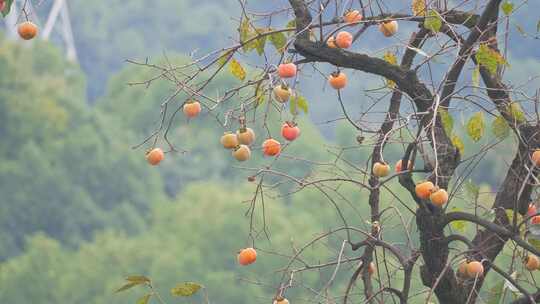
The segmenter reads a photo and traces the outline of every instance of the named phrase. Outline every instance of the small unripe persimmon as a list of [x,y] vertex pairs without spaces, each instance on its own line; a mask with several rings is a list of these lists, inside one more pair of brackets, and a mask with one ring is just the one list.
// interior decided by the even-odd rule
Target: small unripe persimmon
[[183,107],[183,111],[185,115],[189,118],[194,118],[198,116],[201,111],[201,105],[198,101],[194,100],[187,100]]
[[446,190],[442,189],[437,189],[439,190],[433,191],[430,195],[430,200],[432,204],[436,206],[441,207],[447,203],[448,201],[448,194]]
[[275,299],[273,303],[276,304],[289,304],[289,301],[285,298],[279,297],[281,298],[277,298],[276,301]]
[[265,140],[262,145],[263,153],[265,156],[274,156],[278,155],[281,151],[281,144],[276,140],[271,138],[266,140]]
[[149,164],[153,165],[154,166],[158,165],[164,158],[164,153],[162,149],[158,148],[154,148],[146,154],[146,158]]
[[364,18],[358,10],[350,10],[352,11],[348,11],[344,16],[344,21],[349,24],[361,22],[360,21]]
[[287,122],[282,125],[281,132],[282,135],[286,140],[291,141],[295,140],[300,134],[300,128],[294,123],[291,122]]
[[528,207],[527,214],[527,215],[531,217],[536,215],[538,211],[537,212],[537,208],[535,204],[534,203],[530,203]]
[[331,48],[337,48],[337,45],[335,43],[335,38],[336,37],[332,36],[328,38],[327,42],[327,46]]
[[428,199],[430,196],[435,186],[434,186],[432,182],[428,181],[427,181],[425,182],[424,182],[417,184],[415,188],[415,192],[418,198],[423,199]]
[[477,276],[482,276],[484,272],[484,268],[481,262],[477,261],[473,261],[467,264],[467,273],[470,278],[474,278]]
[[251,152],[250,148],[246,145],[241,145],[239,146],[233,150],[232,154],[235,159],[242,162],[245,161],[247,161],[251,156]]
[[[402,162],[402,160],[398,160],[400,161],[396,162],[395,166],[395,170],[397,173],[401,172],[403,168],[401,167],[403,167]],[[412,162],[408,162],[410,161],[406,162],[409,164],[407,170],[412,170]]]
[[535,225],[536,224],[540,224],[540,215],[532,217],[531,222],[531,224]]
[[374,175],[378,177],[383,177],[387,176],[390,172],[390,166],[387,164],[379,162],[376,162],[373,166],[372,170]]
[[540,149],[537,149],[537,151],[536,149],[534,153],[533,151],[532,157],[531,155],[532,160],[536,167],[540,167]]
[[221,137],[220,141],[224,148],[228,149],[232,149],[238,146],[239,144],[239,142],[236,134],[232,133],[226,133]]
[[329,80],[328,80],[331,87],[337,90],[342,89],[347,85],[347,77],[344,73],[340,72],[335,72],[337,73],[333,73],[329,76]]
[[371,276],[372,275],[376,272],[376,267],[374,263],[372,262],[371,261],[368,267],[368,272]]
[[282,78],[291,78],[295,76],[297,72],[297,68],[295,64],[293,63],[283,63],[285,64],[280,64],[278,67],[278,75]]
[[525,262],[525,266],[527,270],[532,271],[540,269],[540,261],[538,257],[534,255],[530,254],[529,254],[526,259]]
[[239,143],[245,145],[250,145],[254,142],[256,138],[255,133],[251,128],[245,127],[247,128],[242,128],[237,131],[237,135]]
[[390,37],[397,33],[398,29],[398,25],[397,21],[393,20],[393,21],[386,22],[382,22],[379,26],[379,29],[381,33],[383,33],[384,36],[389,37]]
[[292,93],[292,89],[287,86],[283,85],[279,85],[275,87],[274,86],[273,92],[275,97],[278,102],[283,103],[287,102],[289,99]]
[[353,35],[346,31],[341,31],[336,35],[335,42],[336,46],[340,47],[338,48],[346,49],[350,47],[351,47],[353,40]]
[[245,266],[251,264],[255,262],[257,257],[257,253],[255,249],[251,248],[247,248],[241,250],[237,257],[239,264]]
[[37,35],[38,31],[38,27],[33,23],[29,21],[26,21],[18,25],[18,33],[21,38],[25,40],[30,40],[34,38]]

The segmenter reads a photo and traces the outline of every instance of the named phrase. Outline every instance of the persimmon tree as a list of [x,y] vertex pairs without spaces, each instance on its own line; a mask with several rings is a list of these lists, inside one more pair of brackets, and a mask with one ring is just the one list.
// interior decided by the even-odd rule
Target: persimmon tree
[[[540,253],[538,225],[539,217],[536,207],[540,154],[539,95],[531,96],[514,89],[505,79],[510,34],[508,23],[514,11],[527,5],[516,1],[491,0],[487,1],[471,0],[459,2],[415,0],[411,3],[388,1],[289,0],[266,12],[251,11],[247,2],[239,1],[238,35],[232,45],[199,57],[182,66],[158,65],[147,62],[131,62],[156,70],[156,77],[136,84],[150,85],[155,81],[169,81],[175,91],[162,103],[160,127],[144,141],[153,147],[165,141],[168,152],[180,151],[167,135],[177,113],[196,102],[229,132],[220,141],[240,161],[248,161],[256,146],[262,142],[262,154],[275,160],[254,170],[249,180],[258,184],[253,201],[264,200],[264,189],[278,178],[294,184],[294,192],[310,187],[319,190],[324,200],[334,201],[327,185],[351,184],[369,193],[371,230],[361,230],[343,219],[344,243],[357,253],[358,260],[343,259],[343,246],[334,261],[319,266],[305,265],[307,269],[334,268],[336,274],[342,264],[361,261],[350,278],[345,294],[327,299],[327,303],[384,303],[390,299],[406,304],[411,296],[411,282],[414,268],[418,266],[421,282],[430,289],[425,302],[436,297],[440,303],[477,303],[487,272],[495,272],[521,294],[512,303],[539,303],[540,297],[534,278],[517,280],[514,272],[520,264],[530,271],[536,271]],[[300,178],[274,168],[301,132],[295,118],[308,110],[308,102],[297,89],[305,77],[319,77],[323,86],[335,91],[336,106],[342,109],[343,117],[358,133],[358,144],[372,147],[369,164],[346,163],[354,173],[344,172],[329,176],[312,171]],[[478,154],[493,153],[493,147],[510,135],[516,146],[513,161],[507,165],[506,177],[499,186],[492,207],[493,219],[487,219],[474,212],[455,211],[449,208],[458,190],[466,186],[464,181],[477,162],[477,157],[463,158],[464,143],[453,128],[453,117],[458,114],[468,116],[465,131],[473,141],[479,141],[485,133],[487,116],[491,118],[495,139]],[[420,244],[407,252],[385,240],[385,224],[382,220],[381,195],[394,179],[411,195],[399,199],[415,218]],[[363,77],[384,77],[389,96],[381,99],[386,105],[384,118],[374,123],[369,114],[345,108],[343,91],[360,78],[353,70],[364,72]],[[276,287],[275,303],[281,303],[287,292],[296,282],[291,265],[303,256],[300,248],[285,267],[281,284]],[[388,143],[397,138],[407,146],[393,174],[384,156]],[[231,72],[242,83],[218,93],[205,91],[218,74]],[[363,35],[369,31],[380,31],[380,37],[392,45],[380,50],[361,51]],[[391,286],[388,280],[372,278],[376,266],[403,272],[402,286]],[[495,260],[508,243],[515,249],[511,265],[496,265]],[[469,222],[477,226],[475,235],[468,237],[450,226],[457,222]],[[373,263],[375,250],[382,250],[394,256],[399,264]],[[266,130],[255,139],[241,140],[249,126]],[[283,131],[272,129],[270,120],[290,115],[291,120],[281,121]],[[415,30],[403,33],[400,25],[411,23],[416,26]],[[181,94],[188,95],[187,101],[178,106],[173,101]],[[332,66],[335,72],[325,75],[321,67]],[[395,38],[396,33],[409,36],[408,41]],[[473,71],[470,79],[463,75],[470,67]],[[318,242],[337,230],[311,241]],[[455,243],[463,243],[465,249],[456,249]],[[361,295],[351,291],[361,285]],[[469,204],[477,207],[477,196]],[[202,119],[190,114],[189,119]],[[336,163],[343,160],[336,154]],[[433,68],[444,72],[432,73]]]

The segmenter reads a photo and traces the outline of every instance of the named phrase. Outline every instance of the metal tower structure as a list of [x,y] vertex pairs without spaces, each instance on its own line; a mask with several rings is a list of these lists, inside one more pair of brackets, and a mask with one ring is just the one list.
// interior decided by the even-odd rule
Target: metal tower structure
[[24,17],[21,11],[23,5],[26,12],[31,18],[33,22],[40,26],[41,32],[37,37],[47,42],[56,29],[65,47],[67,60],[74,62],[77,62],[77,54],[71,24],[67,0],[44,0],[53,2],[44,25],[42,25],[39,19],[34,6],[32,5],[32,1],[24,0],[14,0],[10,12],[4,20],[6,28],[7,36],[12,39],[19,40],[17,32],[17,25]]

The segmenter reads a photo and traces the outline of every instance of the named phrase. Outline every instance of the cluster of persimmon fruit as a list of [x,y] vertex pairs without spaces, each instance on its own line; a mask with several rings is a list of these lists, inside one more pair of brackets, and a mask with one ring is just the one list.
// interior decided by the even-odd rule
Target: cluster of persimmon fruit
[[[421,199],[429,199],[433,205],[440,207],[444,206],[448,201],[449,197],[447,191],[436,186],[432,182],[428,181],[424,181],[416,185],[415,190],[416,196]],[[378,177],[385,177],[389,175],[391,170],[390,165],[384,162],[375,162],[372,169],[373,174]],[[395,169],[396,173],[400,173],[403,169],[402,160],[399,160],[395,165]],[[412,163],[408,163],[407,170],[412,170]]]
[[[463,260],[460,264],[457,271],[458,275],[464,278],[474,278],[483,276],[484,272],[484,267],[481,261],[472,260],[472,261],[467,260]],[[540,259],[535,255],[531,254],[527,254],[523,260],[523,264],[525,268],[529,271],[533,271],[540,270]]]
[[[528,254],[523,260],[525,268],[530,271],[540,270],[540,261],[539,257],[535,256],[536,255]],[[527,216],[530,217],[530,221],[532,225],[540,225],[540,215],[538,215],[538,209],[534,203],[530,203],[527,212]],[[536,160],[533,156],[533,160],[536,166],[540,168],[540,150],[538,150],[534,153],[537,153]]]
[[[458,273],[461,277],[468,278],[474,278],[477,276],[482,276],[484,272],[484,267],[480,261],[473,261],[463,260],[458,268]],[[529,271],[533,271],[540,270],[540,258],[533,254],[527,254],[523,259],[523,266]],[[538,214],[537,216],[538,210],[534,203],[530,203],[527,211],[527,215],[530,219],[532,225],[540,224],[540,217]],[[431,191],[432,191],[433,185],[428,182],[424,182],[417,185],[417,195],[422,196]],[[536,149],[531,155],[531,159],[534,166],[540,169],[540,149]],[[443,196],[447,198],[447,194]]]
[[[333,48],[347,49],[352,46],[354,38],[350,32],[344,30],[339,32],[334,36],[329,36],[326,43],[328,47]],[[329,75],[328,81],[331,87],[337,90],[343,89],[347,84],[347,76],[343,72],[337,71]],[[379,24],[379,31],[386,37],[390,37],[396,34],[398,30],[398,22],[394,20],[389,21],[384,21]],[[349,10],[344,14],[343,19],[344,22],[352,26],[359,24],[363,18],[362,14],[357,10]]]
[[[329,36],[326,43],[328,47],[333,48],[347,49],[352,46],[354,38],[350,32],[346,31],[340,31],[334,36]],[[328,82],[331,87],[337,90],[340,90],[346,87],[348,80],[346,74],[340,71],[332,72],[328,77]],[[396,34],[398,30],[398,23],[394,20],[389,21],[384,21],[379,24],[379,30],[385,37],[390,37]],[[298,68],[292,63],[285,63],[278,66],[278,73],[280,77],[284,78],[295,77]],[[362,14],[357,10],[348,10],[343,17],[344,22],[352,26],[360,23],[363,18]],[[285,102],[288,100],[292,92],[286,85],[282,85],[275,88],[274,92],[278,100]]]
[[[250,159],[251,155],[251,151],[250,147],[254,142],[256,138],[255,132],[250,128],[244,126],[234,133],[228,132],[223,135],[220,140],[221,143],[224,148],[232,150],[232,156],[239,161],[246,161]],[[277,140],[273,138],[269,138],[262,142],[262,151],[264,156],[278,156],[281,152],[281,143]],[[300,128],[293,122],[285,122],[281,128],[281,135],[288,141],[294,141],[300,134]]]

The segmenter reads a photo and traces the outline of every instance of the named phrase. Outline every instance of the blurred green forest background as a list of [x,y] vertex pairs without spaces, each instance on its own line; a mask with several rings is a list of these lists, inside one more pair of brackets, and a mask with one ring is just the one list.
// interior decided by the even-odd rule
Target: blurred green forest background
[[[229,37],[235,34],[239,7],[236,1],[185,0],[127,1],[114,0],[106,1],[71,0],[70,7],[80,66],[66,62],[58,46],[37,41],[28,45],[7,40],[0,32],[0,227],[0,302],[12,304],[90,304],[133,303],[143,292],[136,290],[120,295],[113,293],[127,274],[143,274],[151,277],[170,303],[184,303],[168,298],[168,288],[181,281],[196,281],[206,285],[212,303],[269,303],[281,274],[275,271],[289,261],[277,252],[289,254],[318,234],[342,226],[334,208],[318,192],[308,189],[292,196],[285,195],[290,187],[277,188],[274,199],[265,201],[270,240],[260,235],[255,245],[261,250],[257,264],[240,269],[235,261],[237,249],[252,245],[249,237],[249,219],[245,215],[256,187],[246,181],[250,172],[239,169],[218,143],[223,130],[209,117],[189,121],[179,118],[170,136],[190,153],[172,155],[158,168],[149,167],[144,159],[144,149],[130,149],[151,131],[159,117],[159,105],[169,92],[168,83],[156,83],[147,89],[127,86],[128,82],[148,79],[153,73],[140,67],[128,66],[124,59],[162,60],[164,52],[174,62],[185,62],[189,53],[195,49],[200,54],[230,44]],[[322,80],[313,78],[301,85],[310,103],[310,116],[301,118],[302,136],[286,152],[323,163],[335,160],[330,151],[334,145],[355,146],[356,131],[346,123],[324,124],[320,122],[340,117],[338,106],[331,92],[319,91]],[[537,76],[540,67],[538,42],[515,32],[512,43],[523,47],[510,48],[508,78],[513,83],[526,83],[526,90],[540,87]],[[515,140],[510,137],[478,163],[470,179],[480,187],[482,204],[487,207],[512,155]],[[366,229],[368,217],[367,191],[344,186],[337,201],[352,224]],[[308,250],[307,258],[314,263],[335,258],[340,242],[339,234]],[[398,244],[405,242],[406,234],[394,214],[388,217],[386,237]],[[370,154],[369,146],[347,149],[346,158],[362,167]],[[302,274],[305,284],[316,288],[324,285],[331,273],[323,272]],[[309,163],[289,161],[279,165],[301,178],[311,170]],[[475,144],[464,137],[466,158],[495,141],[489,133],[481,142]],[[533,32],[538,16],[522,12],[511,20]],[[306,303],[316,298],[300,287],[288,296],[295,303]],[[336,294],[342,293],[353,270],[345,267],[333,288]],[[385,158],[393,164],[403,154],[403,145],[389,145]],[[386,195],[384,206],[392,206],[407,219],[412,218],[394,196]],[[451,207],[473,211],[467,204],[467,194],[457,191]],[[237,81],[223,74],[214,84],[214,88],[228,87]],[[377,81],[366,80],[350,87],[349,93],[377,85]],[[390,187],[398,197],[408,197],[394,181]],[[530,2],[527,11],[540,11],[540,4]],[[376,37],[366,35],[367,44],[381,44]],[[414,223],[408,223],[408,232],[416,240]],[[256,156],[251,166],[270,162]],[[261,226],[261,210],[256,209],[257,224]],[[499,284],[497,278],[490,274],[490,285]],[[256,4],[262,9],[279,2]],[[476,227],[455,227],[473,233]],[[424,290],[419,282],[415,282],[415,291]],[[398,283],[400,274],[396,272],[391,279]],[[464,120],[455,118],[456,129]],[[405,200],[409,207],[414,207],[413,201]],[[46,12],[45,3],[38,11]]]

